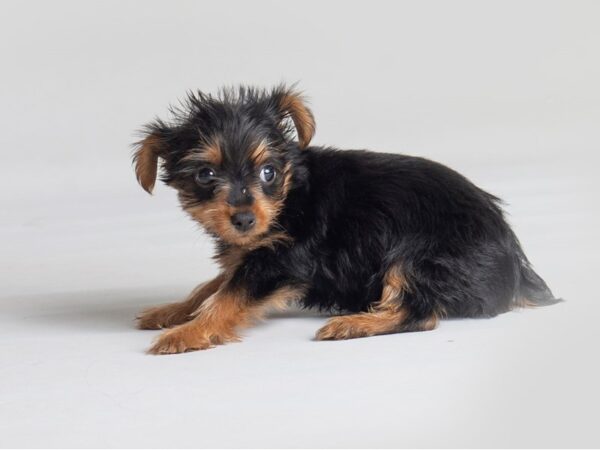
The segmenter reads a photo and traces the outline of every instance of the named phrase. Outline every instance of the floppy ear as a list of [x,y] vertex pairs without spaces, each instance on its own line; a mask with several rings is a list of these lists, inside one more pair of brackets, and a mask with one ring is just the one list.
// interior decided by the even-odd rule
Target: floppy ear
[[144,190],[151,194],[156,181],[158,166],[158,159],[163,152],[164,145],[158,133],[152,133],[139,143],[139,147],[135,153],[133,159],[137,180]]
[[299,145],[302,149],[307,147],[314,136],[315,130],[315,122],[311,111],[307,108],[301,95],[292,91],[287,91],[282,93],[279,102],[279,107],[285,117],[289,117],[292,119],[298,135]]

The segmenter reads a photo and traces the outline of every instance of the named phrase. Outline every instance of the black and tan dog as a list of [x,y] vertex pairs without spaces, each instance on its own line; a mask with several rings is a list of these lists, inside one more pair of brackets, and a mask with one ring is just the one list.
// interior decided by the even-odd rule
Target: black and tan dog
[[171,123],[156,121],[146,126],[145,135],[134,156],[137,178],[145,190],[151,193],[160,164],[163,181],[177,190],[183,209],[215,238],[221,274],[195,289],[185,301],[145,310],[138,319],[140,329],[172,328],[160,336],[149,352],[159,354],[199,350],[239,339],[237,332],[252,323],[271,307],[282,307],[295,300],[302,305],[346,313],[330,319],[316,334],[318,340],[348,339],[389,333],[432,330],[443,317],[491,317],[517,306],[550,304],[557,301],[543,280],[533,271],[495,198],[449,168],[429,160],[409,156],[308,146],[315,131],[314,117],[297,92],[281,86],[269,91],[246,88],[223,90],[219,95],[191,94]]

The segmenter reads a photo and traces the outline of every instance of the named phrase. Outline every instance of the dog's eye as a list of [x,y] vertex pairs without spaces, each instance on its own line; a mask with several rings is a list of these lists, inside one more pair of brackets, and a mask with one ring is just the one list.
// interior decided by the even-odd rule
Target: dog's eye
[[196,181],[200,183],[205,183],[209,182],[215,178],[216,174],[216,173],[212,168],[208,167],[204,167],[197,172],[196,177]]
[[260,178],[265,184],[269,184],[273,182],[274,181],[276,176],[276,172],[275,168],[271,165],[266,165],[261,168],[260,173]]

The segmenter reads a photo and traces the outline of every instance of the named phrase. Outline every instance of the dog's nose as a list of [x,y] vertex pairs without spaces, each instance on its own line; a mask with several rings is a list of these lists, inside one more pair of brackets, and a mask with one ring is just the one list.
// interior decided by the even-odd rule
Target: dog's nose
[[234,214],[231,218],[231,222],[237,230],[241,232],[245,232],[249,230],[254,226],[256,221],[255,216],[252,212],[240,212]]

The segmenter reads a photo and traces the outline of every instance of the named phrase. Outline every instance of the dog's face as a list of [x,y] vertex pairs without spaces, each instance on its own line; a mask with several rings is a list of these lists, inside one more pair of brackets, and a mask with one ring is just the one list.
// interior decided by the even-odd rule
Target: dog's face
[[[269,92],[240,88],[238,92],[226,91],[215,97],[202,94],[190,95],[184,107],[176,112],[177,118],[173,125],[158,121],[147,126],[146,137],[140,144],[134,158],[138,180],[144,189],[151,193],[155,181],[158,163],[162,162],[162,181],[177,189],[182,207],[209,232],[230,244],[239,245],[251,244],[276,229],[277,219],[292,183],[292,153],[307,146],[314,133],[314,119],[299,95],[281,87]],[[300,142],[293,143],[291,125],[288,119],[292,120]]]

